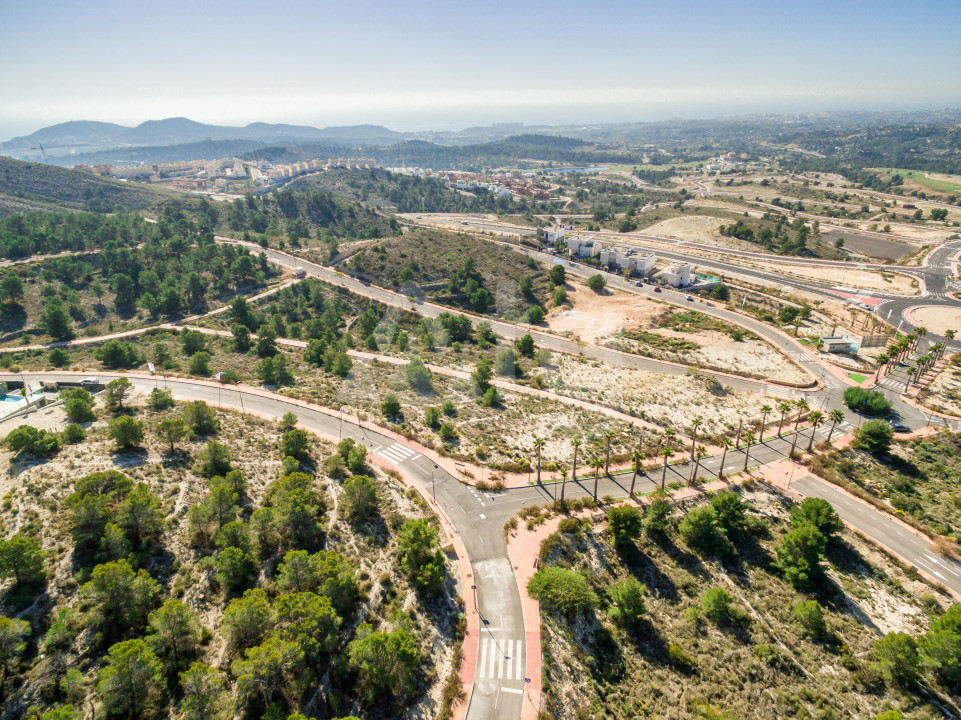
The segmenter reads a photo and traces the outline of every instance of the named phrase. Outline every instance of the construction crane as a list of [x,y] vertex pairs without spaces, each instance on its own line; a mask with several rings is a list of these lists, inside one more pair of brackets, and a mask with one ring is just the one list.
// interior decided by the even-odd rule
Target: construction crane
[[[40,150],[43,156],[44,163],[47,164],[47,160],[44,149],[42,143],[38,143],[39,147]],[[30,149],[34,150],[38,149],[35,146]]]

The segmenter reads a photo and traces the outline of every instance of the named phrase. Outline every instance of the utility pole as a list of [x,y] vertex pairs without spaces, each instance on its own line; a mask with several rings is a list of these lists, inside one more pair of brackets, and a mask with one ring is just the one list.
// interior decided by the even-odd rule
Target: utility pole
[[439,466],[435,463],[432,468],[431,473],[432,495],[433,500],[435,505],[436,505],[435,479],[434,472]]

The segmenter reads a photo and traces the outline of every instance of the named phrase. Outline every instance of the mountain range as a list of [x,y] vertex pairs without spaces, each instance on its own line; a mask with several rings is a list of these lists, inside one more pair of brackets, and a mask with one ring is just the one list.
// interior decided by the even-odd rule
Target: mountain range
[[318,128],[306,126],[257,122],[240,127],[203,124],[186,118],[179,117],[144,122],[134,127],[95,121],[70,121],[46,127],[26,136],[17,137],[0,144],[0,154],[18,158],[34,158],[40,154],[40,144],[48,157],[86,153],[108,148],[177,145],[207,141],[242,140],[269,143],[300,141],[322,141],[334,144],[361,144],[382,145],[396,143],[411,136],[376,125],[364,125]]

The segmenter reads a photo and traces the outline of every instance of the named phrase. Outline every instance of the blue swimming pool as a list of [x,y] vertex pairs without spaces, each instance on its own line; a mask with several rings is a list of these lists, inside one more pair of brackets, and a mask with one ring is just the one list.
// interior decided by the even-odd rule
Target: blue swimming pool
[[16,395],[5,395],[0,397],[0,401],[7,402],[19,402],[23,400],[23,397],[18,394]]

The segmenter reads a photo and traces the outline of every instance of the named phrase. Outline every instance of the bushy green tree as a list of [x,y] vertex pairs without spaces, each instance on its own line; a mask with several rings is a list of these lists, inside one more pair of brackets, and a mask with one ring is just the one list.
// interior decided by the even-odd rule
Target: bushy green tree
[[142,639],[135,639],[115,644],[109,649],[104,667],[98,672],[97,692],[107,717],[128,718],[148,718],[154,716],[159,708],[163,685],[162,663]]
[[327,660],[337,644],[341,620],[327,597],[310,591],[278,595],[274,607],[276,615],[279,635],[283,639],[297,643],[303,651],[307,660],[312,664]]
[[229,450],[223,445],[214,441],[208,441],[205,448],[198,456],[198,461],[197,470],[206,477],[223,476],[231,469],[230,461],[231,461]]
[[801,602],[794,608],[793,615],[794,619],[804,630],[806,634],[815,639],[823,638],[826,635],[827,629],[822,608],[816,600],[806,600]]
[[292,457],[303,459],[307,457],[310,446],[310,438],[307,432],[298,428],[294,428],[284,432],[281,438],[279,447],[281,455],[285,457]]
[[393,423],[397,417],[401,412],[401,406],[396,394],[388,392],[384,395],[380,407],[382,415]]
[[732,550],[730,542],[719,525],[713,506],[708,505],[694,508],[686,513],[679,526],[679,532],[682,539],[690,546],[700,551],[722,555],[729,554]]
[[245,651],[244,658],[235,660],[230,667],[235,677],[238,697],[248,708],[252,706],[263,710],[267,708],[276,707],[275,702],[289,709],[298,698],[303,687],[304,653],[297,643],[286,641],[275,635],[268,638],[262,643]]
[[141,359],[135,345],[129,342],[114,339],[107,342],[96,350],[94,354],[96,359],[102,363],[106,369],[132,369],[141,363]]
[[907,687],[913,685],[919,676],[920,664],[917,643],[914,638],[903,632],[892,632],[877,640],[869,656],[887,680],[896,686]]
[[155,607],[160,589],[159,584],[143,569],[135,572],[125,559],[96,566],[93,570],[90,581],[84,584],[81,589],[82,596],[91,604],[95,623],[108,634],[120,635],[129,630],[135,630],[143,627],[150,611]]
[[445,576],[445,570],[443,556],[439,548],[437,529],[425,519],[407,520],[401,528],[398,541],[397,552],[401,568],[407,577],[414,583],[418,590],[429,596],[435,596],[442,590]]
[[549,566],[538,571],[529,581],[527,588],[531,596],[538,600],[546,610],[570,616],[582,611],[592,610],[598,606],[598,598],[589,585],[586,578],[578,572],[561,567]]
[[183,413],[184,419],[194,434],[199,436],[203,436],[215,433],[219,430],[219,421],[213,408],[209,406],[206,402],[198,400],[189,402],[184,408]]
[[640,535],[643,523],[641,514],[636,508],[630,505],[618,505],[611,508],[607,514],[608,526],[613,539],[615,549],[622,550],[630,546]]
[[3,442],[12,453],[18,453],[23,451],[38,458],[53,454],[60,449],[60,438],[56,433],[44,430],[40,430],[28,425],[21,425],[9,433]]
[[81,388],[74,388],[66,390],[60,392],[59,398],[64,401],[63,407],[66,415],[72,422],[81,423],[93,421],[95,417],[93,412],[94,400],[93,396],[85,389]]
[[183,695],[179,710],[181,720],[225,720],[232,715],[226,685],[225,674],[200,662],[194,662],[187,670],[180,675],[180,684]]
[[46,577],[44,569],[44,562],[45,556],[39,542],[34,538],[20,533],[6,540],[0,540],[0,577],[13,579],[16,588],[35,588],[43,585]]
[[416,687],[416,673],[423,660],[414,637],[408,630],[400,627],[389,632],[375,632],[367,625],[361,625],[348,646],[349,665],[358,675],[357,687],[365,701],[371,705],[378,703],[400,703],[412,697]]
[[791,510],[791,521],[793,526],[798,526],[804,523],[811,523],[827,540],[841,531],[843,525],[841,520],[829,502],[823,499],[811,497],[805,499]]
[[873,455],[878,456],[885,454],[889,450],[893,437],[893,430],[888,423],[879,419],[868,421],[855,431],[853,445],[857,448],[865,450]]
[[188,426],[182,418],[165,418],[158,423],[155,429],[155,434],[157,438],[169,445],[170,453],[174,452],[176,444],[181,441],[189,438],[192,434]]
[[350,522],[362,522],[376,515],[378,508],[377,482],[372,478],[364,475],[356,475],[344,482],[341,504],[343,514]]
[[798,589],[808,589],[823,578],[823,569],[821,565],[827,539],[812,523],[803,522],[790,530],[782,539],[776,548],[777,557],[773,565],[782,572],[787,580]]
[[603,275],[599,274],[595,274],[589,278],[586,282],[588,288],[595,292],[600,292],[607,286],[607,282]]
[[730,491],[725,491],[713,496],[710,501],[710,506],[714,511],[717,524],[729,539],[735,539],[745,528],[747,505],[738,494]]
[[174,407],[175,403],[173,399],[172,392],[169,388],[153,388],[149,394],[147,400],[147,407],[153,411],[161,411],[165,409]]
[[202,638],[201,626],[197,614],[187,605],[177,599],[170,599],[147,617],[150,634],[147,639],[151,647],[163,664],[168,678],[174,678],[187,669],[188,665],[196,658]]
[[940,617],[932,620],[929,629],[921,639],[920,644],[922,663],[935,673],[942,682],[955,689],[961,689],[961,605],[954,604]]
[[125,449],[137,446],[144,440],[144,429],[143,422],[136,420],[130,416],[124,415],[111,421],[108,426],[108,434],[114,441],[118,449]]
[[231,651],[238,651],[257,645],[266,635],[273,625],[273,615],[265,592],[257,587],[246,591],[242,597],[232,600],[226,608],[223,619],[223,632]]
[[429,393],[434,390],[430,371],[419,357],[413,357],[405,368],[405,376],[410,387],[417,392],[424,393]]
[[647,509],[644,521],[644,530],[647,535],[656,537],[661,536],[666,532],[669,526],[669,519],[671,512],[671,506],[669,501],[662,497],[658,497],[651,502]]
[[61,439],[64,444],[76,444],[82,442],[86,437],[86,432],[79,424],[73,423],[69,423],[61,433]]
[[231,546],[223,548],[215,555],[215,562],[217,569],[216,577],[220,583],[231,591],[236,591],[249,583],[254,573],[254,564],[251,558],[243,549]]
[[0,615],[0,701],[5,700],[7,680],[10,674],[17,666],[26,648],[26,641],[30,633],[30,623],[24,620],[14,619]]

